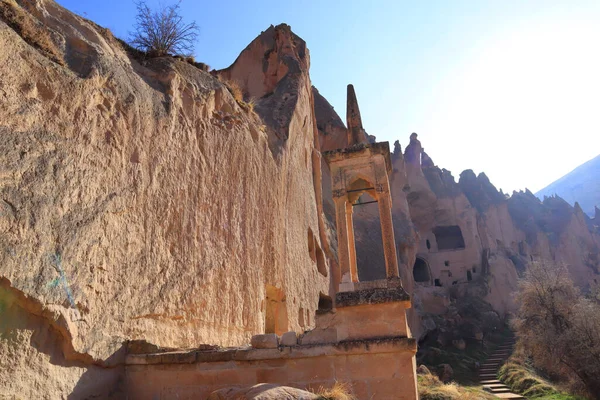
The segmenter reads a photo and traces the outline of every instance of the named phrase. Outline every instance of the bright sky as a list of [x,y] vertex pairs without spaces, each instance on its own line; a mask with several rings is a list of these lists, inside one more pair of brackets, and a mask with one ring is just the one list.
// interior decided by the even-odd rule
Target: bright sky
[[[575,0],[429,1],[425,2],[393,0],[368,2],[349,0],[272,1],[258,0],[205,1],[183,0],[182,8],[186,17],[196,20],[201,29],[195,57],[217,69],[228,66],[251,41],[271,24],[287,23],[306,41],[311,53],[311,75],[313,83],[332,104],[345,121],[346,84],[354,83],[366,130],[380,141],[400,141],[404,150],[411,132],[417,132],[427,152],[438,166],[451,170],[456,178],[464,168],[486,173],[494,184],[506,192],[527,188],[535,192],[600,153],[600,0]],[[135,15],[134,3],[126,0],[58,0],[60,4],[110,29],[119,37],[126,38]]]

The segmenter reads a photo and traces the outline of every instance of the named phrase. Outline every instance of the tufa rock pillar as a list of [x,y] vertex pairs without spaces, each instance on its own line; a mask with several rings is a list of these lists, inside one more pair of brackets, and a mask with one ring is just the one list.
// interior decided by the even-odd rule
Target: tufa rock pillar
[[358,104],[355,92],[353,85],[349,84],[347,87],[347,120],[348,142],[348,147],[358,144],[368,142],[367,137],[362,125],[362,121]]

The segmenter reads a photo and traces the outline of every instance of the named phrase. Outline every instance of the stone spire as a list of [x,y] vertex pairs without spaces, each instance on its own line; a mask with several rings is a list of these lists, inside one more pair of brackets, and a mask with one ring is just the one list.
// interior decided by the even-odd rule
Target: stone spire
[[421,165],[421,159],[422,147],[421,142],[417,138],[417,134],[413,132],[410,136],[410,143],[405,149],[404,157],[406,162],[414,165],[420,167]]
[[363,127],[359,108],[354,88],[352,84],[347,85],[347,118],[348,140],[348,147],[361,143],[368,143],[365,131]]
[[575,213],[583,214],[583,211],[579,203],[575,201],[574,208]]
[[600,224],[600,210],[596,205],[595,208],[595,215],[594,219],[595,223]]

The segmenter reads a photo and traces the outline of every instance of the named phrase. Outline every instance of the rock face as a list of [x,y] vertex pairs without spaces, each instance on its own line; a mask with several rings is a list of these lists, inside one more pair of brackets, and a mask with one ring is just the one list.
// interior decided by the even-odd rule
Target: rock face
[[93,382],[104,389],[89,392],[102,397],[114,396],[116,384],[101,384],[118,363],[124,340],[141,339],[166,347],[194,347],[204,343],[231,345],[248,343],[253,333],[299,331],[311,326],[319,298],[329,294],[329,248],[321,206],[320,162],[307,48],[286,26],[272,27],[259,36],[220,77],[237,81],[247,95],[256,98],[256,116],[214,76],[172,57],[137,62],[107,31],[47,0],[11,5],[36,23],[32,26],[48,31],[65,65],[54,62],[0,19],[0,279],[0,312],[10,312],[10,323],[0,323],[0,359],[15,365],[0,372],[0,396],[17,394],[29,399],[80,393]]
[[580,204],[584,212],[590,217],[594,217],[595,210],[595,206],[600,205],[600,185],[597,178],[600,174],[600,154],[598,156],[581,165],[569,173],[537,192],[536,194],[541,200],[545,197],[558,195],[574,206],[577,201]]

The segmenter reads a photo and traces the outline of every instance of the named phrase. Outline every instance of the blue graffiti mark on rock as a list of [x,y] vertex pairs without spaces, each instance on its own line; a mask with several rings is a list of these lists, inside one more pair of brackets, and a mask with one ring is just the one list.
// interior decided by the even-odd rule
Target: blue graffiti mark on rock
[[64,271],[62,267],[62,256],[59,250],[56,253],[51,255],[50,258],[51,263],[55,269],[59,273],[59,277],[55,278],[51,283],[51,284],[55,281],[57,281],[55,287],[61,284],[66,294],[68,300],[70,304],[73,308],[76,308],[72,293],[67,281]]
[[51,288],[55,288],[61,283],[61,279],[60,277],[56,277],[50,282],[49,282],[47,286]]

